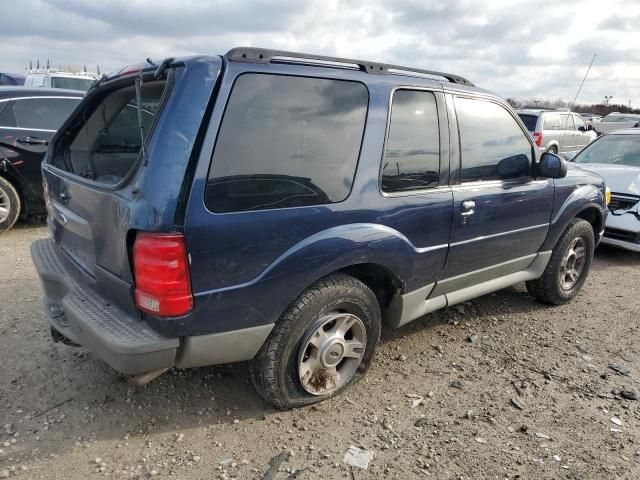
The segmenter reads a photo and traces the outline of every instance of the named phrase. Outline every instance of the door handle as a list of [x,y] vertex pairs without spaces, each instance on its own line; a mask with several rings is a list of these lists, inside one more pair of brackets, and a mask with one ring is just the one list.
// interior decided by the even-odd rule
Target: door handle
[[29,145],[48,145],[48,141],[37,137],[32,137],[28,136],[23,138],[18,138],[16,141],[19,143]]
[[461,202],[461,215],[463,216],[467,216],[471,215],[475,213],[475,210],[476,204],[474,200],[465,200]]

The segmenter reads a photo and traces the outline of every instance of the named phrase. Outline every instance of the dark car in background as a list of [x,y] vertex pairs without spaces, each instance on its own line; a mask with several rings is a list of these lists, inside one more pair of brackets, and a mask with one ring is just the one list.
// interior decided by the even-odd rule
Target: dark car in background
[[20,86],[24,84],[26,77],[20,74],[4,73],[0,73],[0,86]]
[[84,92],[69,90],[19,87],[0,87],[0,233],[12,227],[20,216],[46,214],[44,201],[41,171],[41,163],[49,142],[56,131],[82,99]]

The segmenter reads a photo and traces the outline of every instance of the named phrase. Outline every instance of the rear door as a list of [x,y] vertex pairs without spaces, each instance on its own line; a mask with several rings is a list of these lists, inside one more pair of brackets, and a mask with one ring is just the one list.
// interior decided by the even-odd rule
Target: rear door
[[571,152],[577,150],[576,142],[575,127],[573,116],[572,114],[561,114],[560,117],[561,125],[561,129],[560,152]]
[[552,180],[536,180],[531,177],[531,163],[534,157],[532,145],[527,135],[506,108],[489,100],[457,97],[451,115],[457,117],[460,143],[460,173],[453,187],[454,207],[450,249],[443,275],[435,294],[445,293],[525,269],[541,246],[546,236],[552,210],[554,186]]

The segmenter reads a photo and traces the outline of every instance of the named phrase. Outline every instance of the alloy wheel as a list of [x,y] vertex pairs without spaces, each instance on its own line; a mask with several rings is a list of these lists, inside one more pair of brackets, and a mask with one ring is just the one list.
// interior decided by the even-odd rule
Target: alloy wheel
[[320,318],[309,330],[301,345],[298,361],[298,375],[303,388],[312,395],[324,395],[329,394],[343,386],[353,377],[361,363],[365,352],[367,341],[366,328],[361,319],[354,314],[333,312]]

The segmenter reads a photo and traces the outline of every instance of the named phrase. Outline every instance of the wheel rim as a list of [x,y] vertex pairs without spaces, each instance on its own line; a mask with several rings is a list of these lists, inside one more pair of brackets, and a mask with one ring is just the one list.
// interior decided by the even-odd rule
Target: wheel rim
[[561,264],[560,273],[560,285],[565,290],[572,290],[580,279],[584,269],[586,257],[586,243],[581,237],[577,237],[572,242],[565,255]]
[[301,345],[298,361],[298,375],[303,388],[312,395],[325,395],[335,391],[347,383],[353,376],[362,362],[367,343],[366,329],[362,320],[355,315],[347,313],[331,313],[319,319],[309,330]]
[[9,218],[11,206],[9,196],[7,192],[0,188],[0,223],[4,222]]

